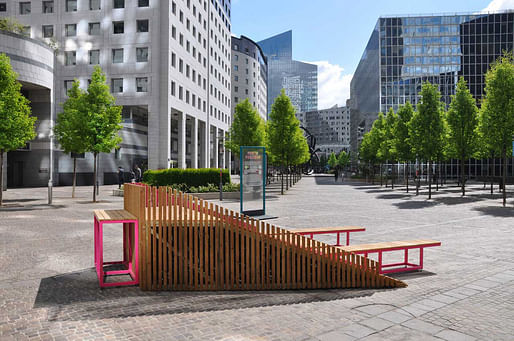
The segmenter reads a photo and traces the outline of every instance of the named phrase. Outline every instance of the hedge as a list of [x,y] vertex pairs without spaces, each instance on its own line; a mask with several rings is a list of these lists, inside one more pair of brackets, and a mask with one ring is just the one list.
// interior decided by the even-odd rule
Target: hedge
[[[153,170],[148,170],[143,173],[143,182],[153,186],[168,186],[182,184],[186,187],[193,187],[206,186],[209,184],[219,184],[219,169],[208,168],[196,169],[187,169],[169,168],[171,169]],[[230,183],[230,175],[227,169],[222,171],[222,180],[223,184]]]

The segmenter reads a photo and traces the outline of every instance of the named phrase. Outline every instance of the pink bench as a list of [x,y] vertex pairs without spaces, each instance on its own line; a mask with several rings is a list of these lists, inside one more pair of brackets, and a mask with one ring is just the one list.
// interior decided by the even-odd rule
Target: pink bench
[[358,232],[365,231],[365,227],[355,226],[341,226],[339,227],[326,227],[306,228],[292,229],[291,231],[298,234],[308,236],[312,239],[314,235],[321,234],[333,234],[333,233],[337,234],[337,241],[335,246],[341,246],[340,239],[340,233],[346,233],[346,245],[349,245],[350,235],[351,232]]

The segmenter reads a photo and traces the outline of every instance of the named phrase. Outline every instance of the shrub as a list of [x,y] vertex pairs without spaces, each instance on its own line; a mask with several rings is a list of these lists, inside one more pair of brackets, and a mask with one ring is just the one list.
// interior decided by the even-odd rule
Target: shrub
[[[147,170],[143,176],[143,182],[153,186],[171,186],[178,189],[186,190],[190,187],[208,186],[210,184],[219,184],[219,169],[206,168],[202,169],[182,169],[170,168],[172,169],[152,170]],[[227,169],[222,171],[222,184],[230,184],[230,175]],[[177,187],[179,186],[184,186],[181,188]]]

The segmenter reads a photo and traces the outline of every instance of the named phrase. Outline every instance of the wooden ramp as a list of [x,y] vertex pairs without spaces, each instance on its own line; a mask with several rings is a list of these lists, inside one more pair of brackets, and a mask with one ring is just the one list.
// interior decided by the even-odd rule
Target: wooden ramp
[[139,272],[140,286],[143,290],[264,290],[287,289],[350,288],[382,288],[405,287],[406,283],[380,274],[376,262],[367,258],[256,220],[186,194],[164,187],[159,188],[129,184],[124,185],[124,208],[139,219]]

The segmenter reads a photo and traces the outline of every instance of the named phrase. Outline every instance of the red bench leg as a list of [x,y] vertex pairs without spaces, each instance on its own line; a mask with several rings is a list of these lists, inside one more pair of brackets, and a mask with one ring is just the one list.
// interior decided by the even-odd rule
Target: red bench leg
[[419,263],[420,261],[419,266],[420,270],[423,269],[423,247],[421,247],[420,250],[420,256],[419,256],[420,258]]
[[405,249],[404,254],[404,262],[406,266],[408,263],[408,249]]

